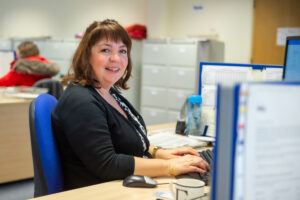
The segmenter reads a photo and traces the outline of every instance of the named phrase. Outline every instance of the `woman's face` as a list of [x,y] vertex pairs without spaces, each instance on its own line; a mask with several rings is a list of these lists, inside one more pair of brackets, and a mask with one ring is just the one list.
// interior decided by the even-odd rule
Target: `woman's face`
[[128,59],[127,48],[124,43],[120,41],[118,42],[108,41],[104,39],[96,43],[91,49],[90,63],[91,65],[97,80],[100,82],[100,86],[105,89],[110,89],[123,75],[125,71],[128,64]]

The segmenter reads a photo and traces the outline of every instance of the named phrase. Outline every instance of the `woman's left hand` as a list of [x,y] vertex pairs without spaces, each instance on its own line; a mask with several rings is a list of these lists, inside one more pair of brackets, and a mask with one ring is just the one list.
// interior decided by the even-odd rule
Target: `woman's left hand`
[[179,157],[185,155],[189,154],[191,155],[200,156],[198,152],[194,149],[190,147],[182,147],[184,148],[167,149],[159,149],[156,154],[158,156],[156,156],[157,158],[166,159],[170,159]]

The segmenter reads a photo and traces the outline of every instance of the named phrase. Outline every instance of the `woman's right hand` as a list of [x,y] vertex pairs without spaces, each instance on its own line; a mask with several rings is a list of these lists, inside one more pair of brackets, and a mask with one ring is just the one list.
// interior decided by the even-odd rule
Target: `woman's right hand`
[[170,175],[175,176],[180,175],[178,174],[183,174],[191,172],[195,172],[204,173],[210,170],[209,164],[200,157],[199,156],[189,155],[185,155],[180,157],[171,159],[168,160],[168,170]]

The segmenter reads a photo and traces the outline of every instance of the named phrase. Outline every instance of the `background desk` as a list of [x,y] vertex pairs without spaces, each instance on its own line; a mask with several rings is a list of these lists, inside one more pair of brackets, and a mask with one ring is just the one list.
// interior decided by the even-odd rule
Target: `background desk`
[[[33,199],[31,200],[65,200],[69,199],[76,200],[81,200],[85,199],[92,200],[97,200],[101,199],[106,200],[154,200],[159,197],[152,196],[154,192],[159,191],[169,192],[169,184],[159,185],[155,188],[130,188],[122,186],[122,181],[118,180],[86,187],[50,195],[45,196]],[[153,178],[159,183],[163,183],[170,182],[175,178],[171,177],[161,177],[159,178]],[[210,188],[205,186],[205,193],[208,193]],[[210,197],[206,196],[201,199],[204,200],[208,200]]]
[[30,138],[29,123],[29,105],[32,100],[14,99],[5,99],[0,96],[0,183],[2,183],[24,179],[31,178],[33,177],[33,166],[32,159]]

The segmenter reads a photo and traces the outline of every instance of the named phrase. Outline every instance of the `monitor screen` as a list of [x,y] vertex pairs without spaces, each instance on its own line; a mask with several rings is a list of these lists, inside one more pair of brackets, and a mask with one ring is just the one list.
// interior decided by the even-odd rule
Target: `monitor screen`
[[211,200],[250,200],[299,199],[300,177],[299,163],[300,141],[299,133],[300,125],[300,108],[299,104],[300,98],[300,81],[289,82],[281,81],[276,82],[244,83],[233,85],[219,85],[218,90],[216,132],[216,143],[214,147],[214,160],[212,173]]
[[300,36],[297,36],[293,37],[287,37],[286,45],[285,58],[284,69],[283,76],[283,80],[287,80],[291,81],[296,80],[300,80]]

